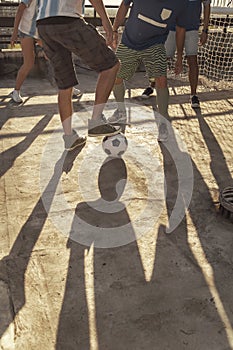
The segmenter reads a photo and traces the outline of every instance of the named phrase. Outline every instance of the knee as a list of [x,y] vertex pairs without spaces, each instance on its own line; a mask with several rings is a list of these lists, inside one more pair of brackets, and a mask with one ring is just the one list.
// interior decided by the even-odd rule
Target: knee
[[193,66],[197,66],[198,64],[197,60],[197,56],[195,55],[191,55],[193,56],[187,56],[187,61],[188,65],[192,67]]
[[116,74],[120,68],[120,62],[119,61],[111,68],[113,72],[114,71]]
[[115,83],[115,85],[119,85],[123,83],[123,79],[121,78],[116,78]]
[[25,60],[23,64],[25,70],[29,71],[33,68],[35,60],[34,56],[33,58],[29,60]]
[[28,69],[29,71],[34,67],[34,63],[35,61],[34,60],[32,61],[28,64]]

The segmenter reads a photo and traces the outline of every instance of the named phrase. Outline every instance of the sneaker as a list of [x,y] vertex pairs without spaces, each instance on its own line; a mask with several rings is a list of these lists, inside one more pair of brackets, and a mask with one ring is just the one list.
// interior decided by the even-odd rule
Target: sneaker
[[149,86],[150,87],[147,87],[144,91],[141,96],[143,99],[147,99],[153,94],[154,90],[153,88]]
[[117,134],[121,131],[121,127],[119,126],[113,126],[107,122],[106,118],[102,115],[100,119],[97,120],[93,119],[88,120],[88,135],[92,137],[103,136],[108,136]]
[[113,115],[108,118],[108,123],[112,124],[125,123],[126,123],[126,121],[127,117],[125,112],[122,112],[117,109],[117,110],[114,111]]
[[74,129],[72,135],[63,135],[64,144],[65,148],[65,150],[70,151],[82,145],[86,142],[86,137],[82,137],[78,136],[75,130]]
[[80,99],[82,96],[82,92],[78,89],[74,87],[73,90],[72,98],[74,99],[75,98]]
[[22,103],[23,101],[22,97],[20,95],[20,91],[16,90],[14,90],[10,93],[10,97],[14,100],[13,101],[17,103]]
[[195,95],[194,94],[191,98],[191,107],[194,108],[199,108],[200,106],[199,98]]
[[166,123],[161,123],[159,124],[158,133],[158,141],[161,142],[166,142],[168,139],[169,134],[168,129]]

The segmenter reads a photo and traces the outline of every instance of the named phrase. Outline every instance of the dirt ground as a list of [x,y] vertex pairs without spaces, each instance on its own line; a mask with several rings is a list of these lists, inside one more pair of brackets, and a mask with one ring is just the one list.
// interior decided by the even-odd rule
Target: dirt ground
[[[63,150],[62,132],[58,113],[56,89],[45,79],[28,78],[22,89],[24,104],[15,107],[8,96],[14,85],[14,77],[3,77],[0,81],[1,164],[0,199],[0,254],[0,349],[9,350],[192,350],[233,350],[233,262],[232,258],[233,240],[232,222],[219,213],[219,190],[232,185],[233,163],[232,137],[233,131],[233,92],[199,87],[201,110],[195,112],[189,105],[189,84],[170,79],[169,142],[157,143],[157,123],[159,116],[155,110],[156,95],[145,101],[138,98],[148,83],[143,72],[138,72],[127,87],[126,98],[129,123],[124,131],[129,145],[121,159],[108,158],[102,148],[102,138],[88,138],[85,147],[69,154]],[[91,115],[97,74],[81,68],[78,74],[83,95],[80,102],[74,101],[74,127],[81,134],[87,134],[87,120]],[[105,110],[106,117],[110,116],[116,107],[112,94]]]

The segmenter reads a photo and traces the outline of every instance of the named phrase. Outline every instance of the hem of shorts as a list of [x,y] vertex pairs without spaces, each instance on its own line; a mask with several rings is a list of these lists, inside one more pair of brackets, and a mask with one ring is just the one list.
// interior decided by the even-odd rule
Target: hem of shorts
[[112,64],[106,67],[106,65],[103,69],[102,67],[99,69],[94,69],[94,71],[98,72],[102,72],[108,70],[112,68],[117,64],[119,63],[119,60],[114,61],[114,64]]
[[79,85],[79,83],[77,80],[75,84],[75,82],[71,84],[69,84],[64,87],[65,86],[61,87],[57,84],[58,89],[61,90],[65,90],[71,88],[72,88],[77,85]]

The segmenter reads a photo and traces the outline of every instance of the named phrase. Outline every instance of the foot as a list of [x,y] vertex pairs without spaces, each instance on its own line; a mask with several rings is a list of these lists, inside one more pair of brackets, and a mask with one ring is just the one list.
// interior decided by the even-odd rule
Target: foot
[[74,87],[73,90],[72,98],[75,99],[76,99],[80,100],[82,96],[82,92],[78,89]]
[[23,100],[20,94],[20,91],[17,90],[13,90],[10,94],[10,96],[14,102],[18,103],[22,103],[23,101]]
[[169,134],[168,129],[166,123],[163,123],[163,122],[159,124],[158,133],[158,141],[161,142],[166,142],[168,140]]
[[70,151],[82,145],[86,142],[86,137],[82,137],[78,136],[76,132],[75,133],[74,129],[72,135],[63,135],[64,144],[65,150]]
[[126,124],[127,116],[126,117],[126,112],[122,112],[117,109],[117,110],[114,111],[113,115],[108,118],[108,123],[113,124],[118,124],[123,123],[121,124]]
[[93,119],[88,120],[88,134],[90,137],[107,136],[118,134],[120,132],[121,128],[120,126],[113,126],[107,122],[107,121],[103,115],[98,119],[97,120]]
[[149,86],[150,87],[147,87],[144,91],[141,96],[141,98],[146,99],[147,99],[153,94],[154,90],[153,88]]
[[191,107],[194,108],[200,108],[200,104],[199,99],[196,95],[192,95],[194,96],[191,96]]

